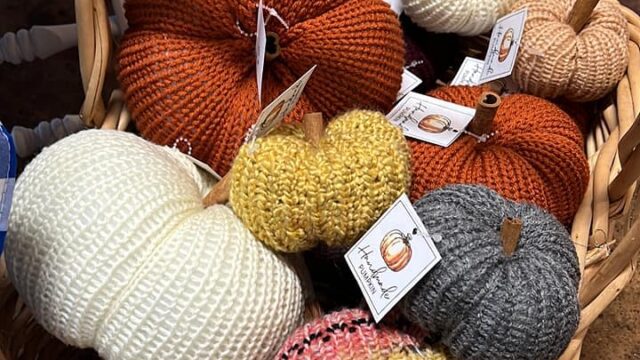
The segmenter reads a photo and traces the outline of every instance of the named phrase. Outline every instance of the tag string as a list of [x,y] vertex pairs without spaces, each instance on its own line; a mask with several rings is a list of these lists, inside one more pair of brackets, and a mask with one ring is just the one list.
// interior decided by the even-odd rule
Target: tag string
[[[269,22],[272,17],[276,18],[285,29],[289,31],[289,25],[282,17],[275,8],[263,5],[263,9],[269,13],[265,19],[265,27]],[[236,20],[235,26],[241,35],[248,37],[253,37],[257,36],[257,32],[250,33],[244,30],[239,20]],[[256,8],[258,8],[260,4],[255,4]]]

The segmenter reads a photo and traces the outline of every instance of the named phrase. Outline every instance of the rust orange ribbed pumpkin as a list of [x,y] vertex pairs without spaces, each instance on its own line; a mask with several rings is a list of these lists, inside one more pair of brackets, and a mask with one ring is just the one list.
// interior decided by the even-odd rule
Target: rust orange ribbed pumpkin
[[[543,99],[523,94],[504,96],[493,123],[493,130],[496,134],[485,143],[480,143],[471,136],[463,135],[450,146],[446,148],[414,140],[409,140],[412,153],[413,179],[411,198],[417,200],[427,192],[448,184],[465,183],[484,184],[510,199],[529,202],[546,209],[564,223],[569,223],[575,214],[587,187],[589,176],[588,164],[583,149],[583,138],[579,129],[572,119],[557,106]],[[475,106],[483,91],[482,87],[444,87],[433,91],[428,95],[471,108]]]
[[[257,0],[127,0],[125,5],[129,28],[122,41],[118,58],[118,76],[126,95],[127,103],[138,128],[144,137],[159,144],[176,145],[182,150],[191,150],[194,157],[206,162],[221,174],[226,173],[247,131],[256,121],[261,108],[257,96],[255,56]],[[353,107],[388,111],[393,104],[400,86],[404,62],[404,46],[399,20],[387,4],[380,0],[264,0],[264,5],[274,13],[265,12],[266,29],[268,33],[267,50],[268,59],[265,64],[262,103],[264,107],[313,66],[318,65],[299,103],[287,120],[300,119],[305,112],[322,111],[328,118]]]

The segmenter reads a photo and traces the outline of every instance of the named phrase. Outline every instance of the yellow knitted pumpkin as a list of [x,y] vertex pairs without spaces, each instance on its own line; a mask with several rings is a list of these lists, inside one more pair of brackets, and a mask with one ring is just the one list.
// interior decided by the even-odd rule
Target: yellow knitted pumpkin
[[307,140],[301,126],[286,125],[275,130],[252,145],[248,144],[242,147],[231,169],[230,202],[235,212],[256,237],[267,245],[279,251],[296,252],[311,248],[321,241],[331,246],[348,246],[355,242],[401,194],[407,192],[410,181],[410,164],[408,148],[401,130],[392,125],[382,114],[370,111],[352,111],[334,119],[316,144]]

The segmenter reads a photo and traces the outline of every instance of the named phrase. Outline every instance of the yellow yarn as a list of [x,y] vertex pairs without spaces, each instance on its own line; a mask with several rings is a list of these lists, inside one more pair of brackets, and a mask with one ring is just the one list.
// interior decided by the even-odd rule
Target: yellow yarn
[[248,144],[241,148],[232,168],[230,203],[236,213],[257,238],[276,250],[288,252],[302,251],[311,248],[321,241],[331,246],[348,246],[357,240],[402,193],[407,192],[410,182],[410,160],[408,147],[401,130],[390,124],[384,116],[377,112],[356,110],[337,117],[329,124],[321,141],[317,148],[305,140],[303,132],[299,126],[286,125],[274,130],[266,137],[258,139],[251,152]]

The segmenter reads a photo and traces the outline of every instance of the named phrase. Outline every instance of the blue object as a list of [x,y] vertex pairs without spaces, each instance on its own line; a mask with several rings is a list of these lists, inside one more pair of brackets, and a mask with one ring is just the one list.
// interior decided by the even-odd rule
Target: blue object
[[4,247],[4,242],[8,228],[8,223],[17,172],[17,163],[15,146],[11,135],[0,121],[0,253],[1,255]]

